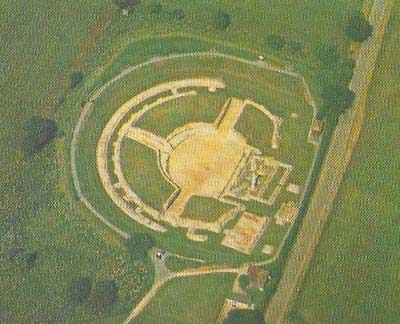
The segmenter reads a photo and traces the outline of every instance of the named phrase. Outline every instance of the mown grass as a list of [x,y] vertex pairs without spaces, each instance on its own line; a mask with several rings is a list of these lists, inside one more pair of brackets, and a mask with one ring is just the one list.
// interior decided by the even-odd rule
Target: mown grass
[[186,205],[182,214],[182,217],[192,219],[197,219],[206,222],[215,222],[227,212],[233,208],[234,206],[222,202],[216,199],[207,197],[192,196]]
[[398,131],[400,102],[398,98],[400,67],[397,58],[400,47],[400,38],[399,27],[400,23],[399,4],[396,2],[369,94],[365,121],[359,142],[356,148],[326,229],[312,262],[299,296],[293,308],[294,317],[301,318],[309,323],[397,323],[400,316],[397,304],[400,293],[399,286],[394,283],[399,281],[399,239],[400,233],[398,224],[399,196],[397,188],[397,180],[400,176],[398,155],[394,154],[398,146]]
[[173,186],[168,181],[164,179],[158,166],[157,157],[156,152],[142,144],[131,140],[124,140],[121,150],[121,166],[124,171],[124,176],[130,187],[143,201],[146,204],[156,209],[162,211],[164,203],[165,203],[175,190]]
[[234,275],[230,274],[225,274],[221,275],[211,275],[174,279],[166,284],[159,292],[143,312],[135,319],[135,323],[141,324],[156,323],[162,318],[162,322],[166,324],[188,323],[199,324],[207,324],[216,322],[225,298],[229,293],[232,287]]
[[206,122],[211,123],[217,118],[224,103],[227,98],[223,91],[219,91],[215,94],[206,93],[207,90],[199,90],[197,95],[193,96],[183,97],[161,104],[145,115],[135,124],[135,126],[142,128],[162,137],[166,137],[170,134],[177,128],[183,126],[188,123],[199,122]]

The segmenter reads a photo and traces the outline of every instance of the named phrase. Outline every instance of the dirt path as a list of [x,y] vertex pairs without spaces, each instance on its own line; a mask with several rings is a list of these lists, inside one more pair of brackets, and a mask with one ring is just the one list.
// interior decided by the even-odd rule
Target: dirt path
[[393,0],[376,0],[370,15],[370,21],[374,28],[374,35],[362,45],[356,64],[350,87],[356,95],[352,109],[342,116],[333,135],[329,150],[326,157],[316,189],[312,197],[308,211],[304,218],[295,243],[289,256],[286,267],[277,290],[272,299],[266,311],[266,322],[276,324],[283,323],[307,270],[320,237],[324,226],[327,220],[344,175],[352,153],[361,131],[368,89],[382,42],[385,29],[393,2]]

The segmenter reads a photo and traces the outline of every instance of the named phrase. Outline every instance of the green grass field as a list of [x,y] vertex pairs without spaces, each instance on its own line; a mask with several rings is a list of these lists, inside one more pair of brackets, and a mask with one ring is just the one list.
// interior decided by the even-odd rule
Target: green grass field
[[164,324],[205,324],[214,323],[217,319],[225,298],[229,293],[232,287],[233,281],[233,275],[228,274],[222,275],[212,275],[174,279],[166,284],[142,313],[135,319],[135,323],[142,324],[155,323],[160,320],[160,315]]
[[227,98],[223,91],[219,91],[215,94],[209,94],[207,90],[200,89],[197,96],[192,96],[184,97],[167,102],[156,107],[154,110],[144,116],[134,125],[140,128],[147,130],[162,137],[166,137],[170,134],[177,128],[191,122],[207,122],[211,123],[217,118],[222,106]]
[[364,127],[359,141],[333,211],[294,308],[293,312],[296,317],[301,317],[308,323],[397,323],[400,316],[397,304],[400,291],[398,286],[400,261],[399,242],[400,233],[398,223],[399,197],[397,181],[400,176],[399,168],[400,160],[398,154],[393,154],[398,148],[398,131],[400,102],[399,98],[400,66],[396,56],[400,49],[400,17],[399,13],[400,5],[396,3],[387,32],[370,91]]
[[[157,158],[156,153],[151,149],[137,142],[130,140],[125,140],[122,146],[121,153],[121,166],[124,171],[124,175],[131,189],[142,199],[144,203],[158,210],[162,210],[164,202],[170,197],[175,190],[173,186],[168,181],[164,179],[158,167]],[[149,183],[155,183],[158,185],[149,185]]]
[[[358,7],[361,1],[340,0],[340,6],[329,1],[309,0],[293,4],[287,0],[274,4],[273,11],[265,1],[243,1],[236,3],[226,0],[216,4],[210,0],[203,2],[178,0],[168,1],[160,18],[149,14],[149,4],[155,2],[144,0],[130,17],[125,17],[107,0],[69,0],[60,2],[32,0],[28,3],[3,0],[0,4],[0,37],[2,44],[0,48],[0,108],[1,151],[0,194],[0,239],[2,259],[9,246],[39,250],[39,260],[32,273],[25,275],[1,262],[0,287],[4,294],[0,304],[0,320],[9,323],[63,321],[76,323],[89,321],[101,323],[113,323],[121,321],[135,300],[134,296],[122,297],[114,310],[97,318],[85,315],[79,310],[73,314],[64,311],[66,283],[75,275],[80,274],[103,279],[110,277],[113,267],[118,267],[117,256],[126,257],[121,240],[94,217],[76,198],[76,194],[72,187],[70,171],[68,164],[71,133],[81,109],[80,103],[89,90],[101,84],[125,66],[142,61],[151,56],[170,53],[216,49],[223,51],[228,50],[244,57],[253,57],[260,52],[266,55],[272,62],[281,63],[287,59],[295,61],[295,67],[309,73],[309,63],[314,61],[313,50],[321,42],[335,42],[341,49],[345,41],[341,32],[345,20],[353,8]],[[21,135],[24,123],[34,114],[55,119],[63,135],[32,160],[26,160],[20,152]],[[294,58],[285,52],[273,53],[265,48],[265,35],[282,32],[290,40],[300,40],[305,48],[303,56]],[[145,41],[135,43],[114,61],[112,55],[125,44],[127,39],[167,33],[176,32],[207,37],[211,43],[200,42],[190,38],[163,42]],[[217,32],[211,26],[212,15],[219,9],[226,9],[231,15],[232,24],[226,32]],[[73,70],[82,70],[86,81],[75,93],[68,93],[68,77]],[[181,23],[171,20],[170,11],[177,8],[183,8],[187,17]],[[134,229],[124,215],[116,213],[115,224],[129,230]],[[97,179],[84,183],[84,189],[94,190],[93,197],[102,186]],[[118,278],[125,292],[134,286],[128,277]],[[110,212],[109,202],[106,198],[98,203],[99,208]],[[96,121],[99,126],[107,120],[105,116]],[[179,249],[179,243],[171,241],[168,245]],[[234,47],[221,44],[221,40],[232,42]],[[66,104],[56,104],[62,97],[66,97]],[[227,249],[223,254],[227,258],[233,254]],[[243,47],[256,49],[249,54]],[[111,60],[115,63],[101,70]],[[98,132],[88,137],[98,138]],[[81,157],[93,158],[88,154]],[[89,162],[79,161],[80,165]]]
[[206,197],[194,196],[188,202],[181,216],[185,218],[196,219],[201,220],[207,222],[212,222],[216,221],[223,215],[235,206],[221,202],[216,199]]

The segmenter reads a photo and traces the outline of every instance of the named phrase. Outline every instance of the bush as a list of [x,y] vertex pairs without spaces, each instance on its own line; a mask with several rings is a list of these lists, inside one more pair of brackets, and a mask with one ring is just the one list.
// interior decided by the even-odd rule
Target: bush
[[350,18],[346,27],[346,35],[352,40],[358,42],[363,42],[367,40],[372,34],[373,29],[369,22],[362,13],[357,13]]
[[273,50],[274,51],[279,51],[283,49],[285,45],[285,41],[283,37],[279,35],[276,35],[272,34],[267,36],[266,43],[269,49]]
[[224,321],[224,324],[264,324],[264,317],[262,313],[260,311],[247,309],[245,310],[236,309],[229,312],[227,317]]
[[250,283],[248,275],[241,275],[239,278],[239,282],[240,288],[244,290],[248,287]]
[[222,31],[227,29],[231,22],[230,21],[230,17],[228,13],[224,11],[221,10],[217,12],[214,17],[214,27],[218,30]]
[[118,6],[119,8],[127,10],[140,3],[140,0],[112,0],[114,4]]
[[149,250],[155,245],[153,237],[149,234],[141,233],[135,233],[130,236],[126,242],[127,249],[132,260],[138,260],[142,259],[146,257]]
[[326,68],[331,68],[335,66],[338,63],[339,59],[339,54],[335,46],[331,44],[325,44],[320,46],[317,50],[317,57],[320,62],[321,65]]
[[54,120],[49,119],[45,119],[38,116],[34,116],[27,122],[25,126],[24,133],[22,141],[23,150],[26,156],[31,156],[37,153],[43,149],[47,145],[57,136],[58,128]]
[[84,277],[81,277],[71,282],[68,288],[68,292],[67,293],[69,302],[73,305],[77,305],[81,304],[87,300],[89,298],[92,287],[91,282],[88,278]]
[[174,19],[179,21],[184,19],[185,17],[185,12],[181,9],[176,9],[171,12],[171,17]]
[[101,311],[104,307],[115,304],[118,300],[118,286],[114,280],[106,280],[98,283],[94,288],[92,296],[92,301],[93,311],[97,313]]
[[83,79],[83,73],[80,71],[75,71],[70,74],[69,82],[69,86],[70,90],[72,90],[74,89],[80,84]]

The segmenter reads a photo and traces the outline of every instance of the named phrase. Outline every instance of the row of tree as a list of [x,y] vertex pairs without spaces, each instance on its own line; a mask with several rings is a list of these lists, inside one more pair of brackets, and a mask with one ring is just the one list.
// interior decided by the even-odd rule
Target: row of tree
[[[216,30],[224,31],[228,28],[231,23],[231,19],[229,14],[226,11],[220,10],[214,14],[213,21],[213,25]],[[112,0],[117,6],[123,10],[128,11],[132,10],[136,6],[141,2],[138,0]],[[186,18],[186,12],[182,9],[175,9],[169,12],[171,17],[175,20],[180,21]],[[164,6],[160,3],[154,3],[149,6],[150,14],[157,15],[161,15],[164,11]]]
[[[323,100],[323,104],[321,108],[318,112],[318,118],[322,119],[328,117],[333,118],[336,123],[338,117],[351,107],[355,97],[355,93],[349,89],[349,83],[352,77],[355,64],[353,61],[347,58],[341,60],[338,52],[335,46],[331,45],[324,45],[318,50],[317,54],[320,64],[320,71],[323,87],[321,92],[321,96]],[[369,22],[362,13],[357,13],[350,18],[346,27],[345,32],[348,38],[354,42],[361,43],[369,39],[372,35],[373,29]]]

